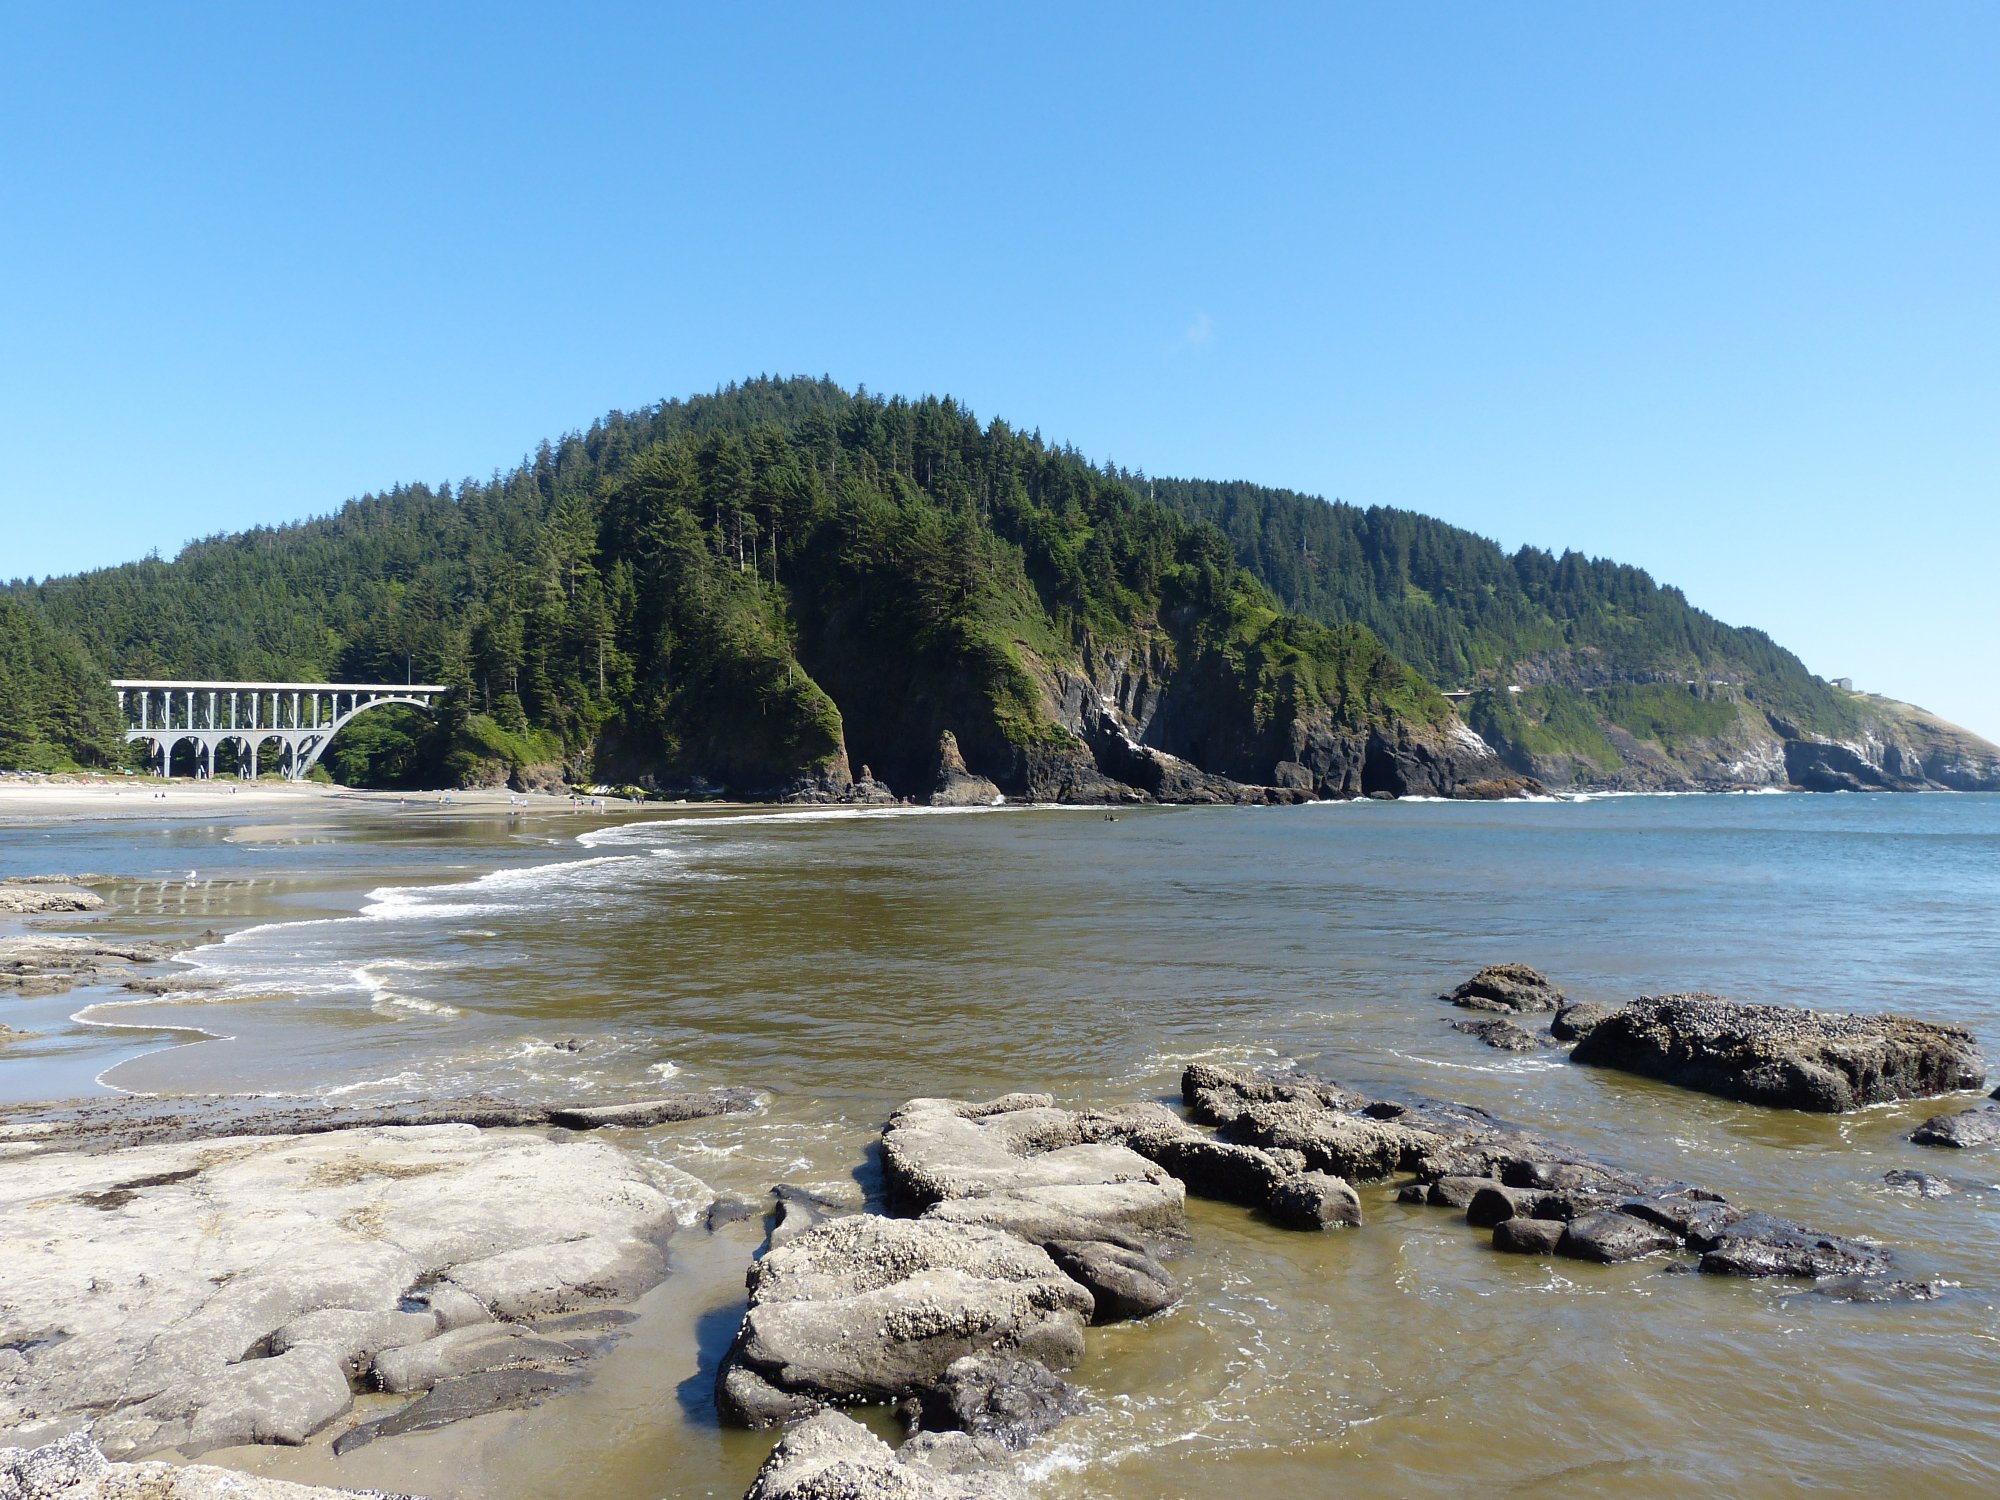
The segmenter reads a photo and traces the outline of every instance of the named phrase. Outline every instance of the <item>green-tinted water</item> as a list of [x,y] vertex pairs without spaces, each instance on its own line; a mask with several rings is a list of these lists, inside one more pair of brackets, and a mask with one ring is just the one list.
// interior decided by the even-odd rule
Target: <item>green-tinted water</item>
[[[1496,958],[1537,963],[1580,997],[1613,1001],[1668,987],[1961,1020],[2000,1044],[2000,799],[1757,797],[1153,811],[637,818],[582,834],[569,821],[429,821],[409,815],[248,828],[168,825],[0,834],[0,869],[107,868],[134,877],[114,892],[122,929],[232,933],[195,957],[219,995],[92,1012],[127,1026],[193,1025],[228,1038],[160,1051],[163,1033],[63,1028],[78,1000],[30,1002],[50,1035],[0,1067],[0,1095],[68,1092],[102,1068],[117,1087],[399,1095],[475,1088],[547,1095],[749,1083],[770,1093],[765,1113],[652,1131],[642,1142],[726,1192],[754,1198],[778,1181],[869,1189],[868,1149],[886,1113],[908,1096],[1045,1089],[1074,1104],[1171,1096],[1184,1060],[1295,1058],[1365,1090],[1457,1097],[1564,1136],[1634,1168],[1674,1173],[1830,1229],[1888,1240],[1907,1274],[1963,1284],[1936,1304],[1865,1307],[1794,1295],[1798,1288],[1497,1257],[1460,1219],[1367,1190],[1368,1227],[1330,1236],[1285,1235],[1234,1209],[1198,1206],[1184,1305],[1149,1324],[1094,1331],[1083,1371],[1092,1407],[1024,1460],[1050,1497],[1444,1495],[1472,1485],[1562,1495],[1877,1493],[1915,1476],[1941,1495],[1989,1493],[2000,1474],[2000,1163],[1922,1151],[1902,1137],[1936,1106],[1880,1109],[1836,1121],[1755,1110],[1541,1057],[1505,1057],[1450,1031],[1437,992]],[[258,1467],[457,1495],[738,1496],[770,1440],[716,1431],[706,1383],[736,1317],[750,1234],[683,1237],[680,1270],[586,1394],[533,1412],[364,1449],[337,1464],[320,1453],[249,1455]],[[1963,1190],[1935,1202],[1895,1194],[1881,1175],[1903,1165],[1951,1175]]]

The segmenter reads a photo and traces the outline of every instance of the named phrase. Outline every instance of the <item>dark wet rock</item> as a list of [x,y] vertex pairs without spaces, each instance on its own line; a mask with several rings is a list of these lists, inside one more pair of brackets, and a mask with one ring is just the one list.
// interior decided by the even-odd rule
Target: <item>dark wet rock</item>
[[1467,1223],[1476,1228],[1490,1228],[1516,1216],[1534,1216],[1527,1213],[1538,1195],[1534,1190],[1505,1187],[1496,1183],[1477,1190],[1466,1204]]
[[1591,1033],[1611,1012],[1609,1007],[1590,1002],[1568,1002],[1560,1008],[1551,1023],[1550,1032],[1557,1041],[1568,1042],[1580,1041]]
[[1566,1257],[1608,1264],[1616,1264],[1667,1252],[1679,1246],[1680,1240],[1673,1232],[1655,1223],[1613,1210],[1605,1210],[1574,1219],[1567,1224],[1557,1245],[1557,1253]]
[[1516,1052],[1532,1052],[1540,1049],[1544,1045],[1535,1035],[1503,1016],[1482,1020],[1460,1020],[1452,1023],[1452,1030],[1468,1035],[1497,1050]]
[[934,1431],[962,1431],[974,1437],[995,1439],[1008,1450],[1021,1448],[1081,1410],[1082,1400],[1066,1380],[1038,1362],[1004,1355],[982,1354],[964,1356],[947,1367],[937,1384],[920,1397],[921,1426]]
[[1398,1194],[1404,1200],[1464,1209],[1469,1225],[1490,1230],[1515,1220],[1531,1221],[1507,1232],[1507,1248],[1538,1247],[1569,1234],[1568,1252],[1598,1260],[1660,1253],[1681,1241],[1705,1257],[1704,1270],[1745,1275],[1878,1273],[1890,1263],[1885,1250],[1737,1208],[1698,1184],[1624,1170],[1552,1138],[1518,1127],[1477,1108],[1443,1101],[1374,1100],[1343,1108],[1354,1097],[1341,1090],[1338,1103],[1317,1097],[1291,1073],[1273,1079],[1205,1067],[1188,1069],[1183,1086],[1191,1107],[1222,1121],[1223,1134],[1274,1149],[1297,1149],[1316,1170],[1337,1153],[1348,1177],[1382,1175],[1391,1159],[1417,1178]]
[[938,748],[938,767],[928,801],[934,806],[987,806],[1003,801],[998,786],[990,780],[969,771],[954,734],[948,730],[942,733]]
[[580,1387],[586,1379],[581,1372],[566,1369],[500,1368],[452,1377],[440,1381],[416,1400],[385,1417],[364,1423],[337,1437],[332,1446],[337,1457],[382,1437],[395,1437],[433,1429],[492,1412],[536,1406],[552,1394]]
[[1047,1252],[1000,1229],[931,1219],[903,1220],[863,1214],[822,1224],[753,1264],[748,1275],[749,1303],[741,1328],[719,1371],[716,1404],[725,1422],[761,1428],[797,1419],[823,1404],[859,1401],[889,1402],[932,1389],[952,1362],[968,1354],[1005,1351],[1062,1372],[1081,1358],[1083,1329],[1095,1308],[1091,1294],[1060,1270]]
[[1951,1196],[1955,1190],[1950,1182],[1928,1173],[1903,1169],[1896,1169],[1885,1172],[1883,1180],[1889,1187],[1908,1194],[1926,1199],[1935,1199]]
[[1843,1237],[1822,1234],[1776,1216],[1750,1212],[1711,1235],[1691,1236],[1689,1243],[1704,1251],[1699,1268],[1708,1273],[1756,1277],[1785,1276],[1820,1278],[1884,1272],[1889,1266],[1889,1255],[1879,1247]]
[[1893,1099],[1928,1097],[1981,1085],[1986,1069],[1972,1034],[1962,1028],[1885,1015],[1849,1015],[1778,1006],[1743,1004],[1705,993],[1642,997],[1602,1020],[1571,1054],[1575,1062],[1611,1066],[1697,1090],[1754,1103],[1833,1113]]
[[1743,1214],[1713,1195],[1689,1193],[1629,1198],[1617,1204],[1618,1211],[1653,1223],[1683,1239],[1690,1236],[1711,1237]]
[[464,1124],[490,1130],[558,1125],[571,1129],[684,1121],[754,1110],[760,1101],[754,1090],[730,1087],[688,1093],[627,1105],[563,1105],[474,1096],[381,1105],[335,1105],[316,1098],[261,1098],[237,1095],[96,1098],[53,1105],[0,1106],[0,1144],[18,1140],[92,1155],[135,1147],[225,1138],[315,1134],[366,1129]]
[[1516,1216],[1503,1220],[1494,1227],[1492,1244],[1495,1249],[1504,1252],[1547,1256],[1554,1254],[1568,1227],[1560,1221]]
[[1557,1011],[1565,997],[1542,973],[1525,965],[1508,963],[1485,967],[1470,979],[1439,998],[1464,1008],[1512,1013]]
[[744,1500],[1025,1500],[1026,1493],[1012,1476],[1002,1471],[966,1466],[964,1443],[935,1448],[913,1439],[900,1454],[856,1421],[836,1412],[823,1412],[786,1431],[758,1473]]
[[1115,1110],[1089,1112],[1079,1117],[1085,1139],[1117,1141],[1160,1166],[1197,1196],[1253,1207],[1264,1205],[1282,1184],[1304,1167],[1302,1158],[1217,1139],[1187,1124],[1162,1105],[1142,1104]]
[[723,1089],[672,1095],[658,1099],[617,1104],[562,1107],[548,1110],[548,1123],[564,1128],[590,1130],[609,1127],[644,1128],[754,1109],[757,1097],[749,1090]]
[[1052,1241],[1044,1247],[1061,1272],[1090,1292],[1094,1303],[1092,1321],[1099,1324],[1148,1317],[1178,1302],[1180,1289],[1167,1269],[1137,1245],[1112,1243],[1104,1240]]
[[704,1219],[705,1227],[712,1232],[730,1224],[757,1217],[758,1213],[756,1206],[742,1199],[731,1196],[719,1198],[709,1206]]
[[1953,1284],[1939,1280],[1909,1281],[1877,1274],[1831,1277],[1798,1294],[1821,1297],[1836,1301],[1867,1303],[1900,1304],[1936,1301],[1943,1297]]
[[1272,1195],[1266,1206],[1270,1218],[1282,1227],[1307,1230],[1360,1226],[1363,1216],[1359,1197],[1352,1185],[1344,1179],[1314,1171],[1308,1171],[1286,1180]]
[[782,1246],[822,1223],[857,1212],[858,1208],[793,1184],[781,1184],[773,1189],[775,1208],[769,1243],[772,1248]]
[[1421,1183],[1416,1184],[1422,1195],[1419,1200],[1429,1205],[1459,1209],[1465,1209],[1480,1190],[1498,1186],[1497,1179],[1488,1177],[1458,1176],[1445,1176],[1427,1184]]
[[1950,1114],[1941,1114],[1925,1121],[1909,1137],[1913,1143],[1926,1146],[1965,1149],[1990,1146],[2000,1142],[2000,1107],[1988,1105]]
[[1577,1189],[1532,1191],[1522,1209],[1524,1216],[1561,1222],[1577,1220],[1618,1207],[1617,1198],[1608,1194]]

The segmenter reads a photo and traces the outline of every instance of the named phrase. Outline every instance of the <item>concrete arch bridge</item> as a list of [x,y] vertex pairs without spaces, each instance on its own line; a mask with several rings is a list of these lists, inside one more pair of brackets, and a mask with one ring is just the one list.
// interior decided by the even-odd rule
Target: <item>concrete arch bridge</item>
[[438,685],[401,685],[114,679],[128,743],[146,742],[162,776],[169,773],[176,748],[191,741],[198,775],[214,775],[217,749],[228,743],[236,746],[238,775],[254,779],[265,746],[275,746],[272,764],[290,780],[300,780],[317,763],[336,734],[357,716],[375,708],[398,704],[429,710],[448,689]]

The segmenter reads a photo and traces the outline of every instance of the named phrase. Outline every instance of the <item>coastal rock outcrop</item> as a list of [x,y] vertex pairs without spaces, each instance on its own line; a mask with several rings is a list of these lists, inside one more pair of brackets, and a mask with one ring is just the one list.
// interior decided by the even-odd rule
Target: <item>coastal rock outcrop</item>
[[1082,1409],[1079,1396],[1066,1380],[1038,1362],[1002,1354],[966,1355],[947,1366],[941,1379],[924,1395],[919,1408],[920,1423],[925,1430],[965,1432],[976,1439],[993,1439],[1008,1449],[1019,1449]]
[[2000,1106],[1988,1105],[1950,1114],[1941,1114],[1928,1119],[1913,1132],[1910,1139],[1920,1145],[1961,1149],[2000,1145]]
[[[920,1437],[897,1452],[861,1424],[840,1413],[828,1411],[811,1417],[788,1430],[762,1466],[744,1500],[1025,1500],[1027,1492],[1009,1474],[975,1467],[969,1473],[953,1466],[954,1449],[930,1449]],[[975,1462],[984,1455],[969,1455]]]
[[160,1463],[112,1463],[86,1433],[80,1432],[37,1448],[0,1448],[0,1500],[364,1500],[412,1500],[406,1496],[301,1485],[213,1466]]
[[78,983],[119,981],[130,977],[132,966],[159,963],[173,956],[178,948],[166,944],[31,934],[0,937],[0,990],[12,988],[25,996],[59,993]]
[[1006,1229],[1038,1244],[1056,1240],[1135,1239],[1148,1244],[1186,1238],[1185,1189],[1153,1161],[1114,1141],[1088,1140],[1077,1114],[1055,1107],[1048,1095],[1018,1094],[983,1103],[943,1099],[914,1099],[895,1112],[882,1135],[886,1183],[897,1206],[933,1220]]
[[1568,1002],[1561,1006],[1550,1024],[1550,1034],[1554,1040],[1564,1042],[1578,1042],[1591,1033],[1611,1012],[1609,1007],[1589,1002]]
[[694,1179],[598,1141],[435,1125],[272,1135],[240,1134],[87,1150],[15,1125],[0,1192],[0,1265],[7,1266],[0,1318],[0,1430],[41,1437],[88,1417],[107,1452],[125,1458],[168,1448],[190,1453],[246,1442],[297,1443],[347,1412],[356,1382],[406,1390],[470,1371],[577,1355],[569,1342],[512,1326],[635,1298],[665,1274],[664,1239],[709,1197]]
[[103,898],[79,885],[58,879],[29,879],[0,880],[0,916],[32,916],[97,912],[107,905]]
[[1496,1016],[1481,1020],[1462,1020],[1451,1023],[1453,1030],[1472,1037],[1488,1046],[1497,1050],[1523,1053],[1536,1051],[1550,1044],[1505,1017]]
[[1337,1143],[1349,1178],[1414,1174],[1398,1193],[1403,1201],[1460,1209],[1471,1227],[1490,1231],[1494,1249],[1611,1264],[1679,1253],[1694,1254],[1696,1268],[1714,1274],[1877,1280],[1889,1273],[1891,1257],[1881,1247],[1733,1206],[1712,1191],[1684,1182],[1624,1170],[1554,1139],[1511,1125],[1473,1107],[1438,1101],[1365,1100],[1329,1081],[1312,1080],[1293,1069],[1269,1076],[1193,1064],[1182,1076],[1190,1108],[1231,1128],[1286,1135],[1311,1157]]
[[104,1097],[48,1105],[0,1106],[0,1146],[21,1141],[88,1155],[143,1145],[161,1145],[234,1137],[312,1134],[365,1128],[464,1125],[487,1128],[557,1125],[568,1129],[637,1128],[757,1109],[760,1096],[752,1089],[724,1087],[625,1103],[539,1103],[479,1095],[379,1105],[328,1104],[324,1099],[213,1095]]
[[1564,1004],[1565,996],[1541,972],[1523,964],[1505,963],[1483,967],[1474,976],[1440,998],[1462,1008],[1511,1014],[1556,1011]]
[[1095,1309],[1090,1293],[1060,1270],[1047,1252],[1007,1231],[974,1224],[858,1215],[819,1226],[753,1264],[748,1277],[749,1303],[738,1334],[718,1373],[717,1403],[724,1420],[747,1427],[767,1427],[797,1419],[827,1404],[922,1398],[938,1390],[949,1366],[964,1356],[998,1351],[1031,1360],[1057,1373],[1074,1367],[1083,1353],[1083,1330]]
[[1888,1100],[1930,1097],[1983,1085],[1986,1064],[1971,1033],[1963,1028],[1886,1015],[1853,1015],[1733,1002],[1709,993],[1643,997],[1603,1018],[1570,1054],[1574,1062],[1614,1067],[1689,1088],[1747,1102],[1821,1112],[1841,1112]]
[[941,734],[938,749],[938,768],[928,801],[932,806],[991,806],[1003,800],[1000,790],[990,779],[973,774],[967,767],[955,735],[948,729]]

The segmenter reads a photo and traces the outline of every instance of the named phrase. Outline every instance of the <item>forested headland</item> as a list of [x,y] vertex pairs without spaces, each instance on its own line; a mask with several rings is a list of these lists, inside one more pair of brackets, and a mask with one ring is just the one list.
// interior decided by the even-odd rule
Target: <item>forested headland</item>
[[[0,589],[0,765],[112,765],[123,758],[107,676],[435,682],[454,688],[441,715],[371,713],[342,733],[326,762],[340,780],[373,785],[604,782],[759,797],[852,795],[864,764],[896,794],[925,796],[940,772],[940,737],[952,733],[971,773],[1018,797],[1231,796],[1262,786],[1304,795],[1508,790],[1525,773],[1559,784],[1785,779],[1786,744],[1859,743],[1881,727],[1873,702],[1828,686],[1761,632],[1723,625],[1631,566],[1526,548],[1509,555],[1479,536],[1406,511],[1358,508],[1252,484],[1145,478],[938,399],[881,398],[816,379],[757,379],[705,396],[609,416],[485,481],[397,486],[308,521],[192,542],[179,555]],[[1460,727],[1460,714],[1508,763],[1503,767]],[[1902,744],[1920,780],[1925,747]],[[1438,690],[1471,693],[1456,712]]]

